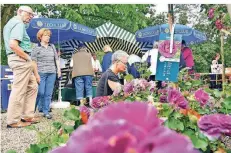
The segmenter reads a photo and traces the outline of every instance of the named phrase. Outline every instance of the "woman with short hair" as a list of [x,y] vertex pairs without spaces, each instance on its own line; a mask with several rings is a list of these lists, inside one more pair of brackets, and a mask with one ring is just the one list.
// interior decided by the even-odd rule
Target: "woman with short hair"
[[113,55],[111,47],[109,45],[105,45],[103,49],[103,50],[105,54],[103,57],[102,64],[102,72],[104,72],[110,67],[112,62],[111,57],[112,59],[112,53]]
[[33,48],[31,56],[34,63],[37,64],[37,68],[40,76],[41,81],[40,81],[38,93],[36,101],[35,111],[36,109],[37,105],[40,112],[43,112],[44,116],[48,119],[51,119],[52,117],[49,113],[51,100],[54,86],[56,78],[57,73],[59,78],[61,75],[61,71],[60,69],[58,56],[54,45],[50,43],[49,43],[51,35],[51,31],[48,29],[43,28],[38,31],[37,36],[38,41],[39,39],[39,43]]

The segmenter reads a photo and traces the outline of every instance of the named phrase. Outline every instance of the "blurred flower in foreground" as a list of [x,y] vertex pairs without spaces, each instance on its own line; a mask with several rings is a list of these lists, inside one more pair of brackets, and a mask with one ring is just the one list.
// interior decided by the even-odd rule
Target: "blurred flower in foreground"
[[107,107],[103,108],[92,117],[86,125],[80,126],[77,130],[73,132],[69,140],[65,146],[56,149],[50,152],[53,153],[119,153],[185,153],[199,153],[198,151],[193,149],[193,145],[188,138],[171,130],[161,126],[161,120],[157,118],[157,111],[154,107],[149,105],[145,103],[136,102],[132,103],[128,103],[120,102],[122,103],[112,104]]

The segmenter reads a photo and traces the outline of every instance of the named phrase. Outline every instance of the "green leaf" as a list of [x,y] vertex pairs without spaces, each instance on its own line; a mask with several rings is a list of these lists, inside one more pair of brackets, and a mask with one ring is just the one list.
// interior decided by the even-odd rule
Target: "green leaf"
[[29,149],[26,150],[27,153],[42,153],[42,151],[38,145],[36,144],[31,144]]
[[63,143],[66,143],[67,142],[69,138],[69,134],[62,134],[61,137],[63,139]]
[[69,125],[63,125],[63,128],[64,132],[69,134],[73,132],[74,131],[74,127]]
[[186,82],[185,85],[190,86],[193,84],[189,82]]
[[47,144],[38,144],[39,149],[40,148],[42,153],[47,153],[49,150],[49,145]]
[[201,85],[201,81],[199,80],[193,80],[192,83],[193,86],[200,86]]
[[223,106],[228,109],[231,109],[231,96],[230,96],[226,98],[223,103]]
[[198,132],[197,135],[194,131],[190,130],[186,130],[188,131],[185,131],[182,133],[190,137],[191,140],[195,148],[199,149],[203,149],[201,150],[205,151],[207,150],[208,142],[206,138],[204,138],[201,136],[199,136],[203,138],[199,138],[198,136]]
[[79,126],[83,124],[82,121],[83,120],[76,120],[75,122],[74,129],[77,129]]
[[181,118],[183,115],[178,112],[174,112],[173,116],[174,116],[175,119]]
[[182,122],[180,120],[176,120],[173,118],[168,119],[165,123],[165,125],[171,129],[179,131],[183,131],[184,130],[184,126]]
[[9,150],[5,153],[18,153],[14,150]]
[[74,108],[69,109],[71,110],[66,110],[64,113],[64,117],[70,120],[71,120],[75,121],[80,119],[79,114],[80,116],[80,114],[79,110],[78,110]]
[[215,97],[220,98],[222,94],[222,92],[220,92],[220,91],[216,89],[215,91],[214,89],[214,93]]
[[63,123],[57,122],[53,122],[53,127],[54,125],[55,129],[59,130],[61,128],[62,124]]

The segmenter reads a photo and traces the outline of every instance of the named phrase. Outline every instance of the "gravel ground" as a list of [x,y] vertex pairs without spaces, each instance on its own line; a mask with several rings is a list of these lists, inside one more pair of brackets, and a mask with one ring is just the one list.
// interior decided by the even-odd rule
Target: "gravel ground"
[[[1,114],[1,153],[5,153],[9,150],[12,149],[16,151],[18,152],[16,153],[25,153],[25,151],[30,145],[31,144],[36,143],[36,140],[37,136],[35,131],[33,131],[23,128],[6,128],[6,113],[2,113],[4,114]],[[33,125],[37,128],[42,131],[47,129],[47,127],[51,127],[50,126],[53,121],[59,121],[62,119],[62,115],[64,111],[64,109],[53,109],[51,114],[53,115],[53,118],[50,120],[47,119],[42,117],[41,122]],[[41,115],[43,114],[38,114]]]

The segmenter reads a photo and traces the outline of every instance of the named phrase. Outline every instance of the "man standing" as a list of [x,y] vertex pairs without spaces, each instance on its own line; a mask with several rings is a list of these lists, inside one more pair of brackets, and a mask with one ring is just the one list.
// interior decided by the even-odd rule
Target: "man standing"
[[34,65],[29,55],[31,51],[31,44],[30,39],[27,33],[25,28],[25,24],[30,22],[34,15],[33,11],[30,7],[26,6],[20,6],[17,12],[17,16],[11,18],[5,26],[3,30],[4,43],[5,45],[8,62],[9,67],[12,69],[14,77],[12,89],[9,100],[7,115],[7,128],[18,128],[27,126],[33,123],[37,123],[40,119],[35,117],[34,110],[35,103],[38,90],[38,86],[37,81],[39,84],[40,78],[38,74],[37,69]]
[[92,62],[92,58],[91,54],[87,52],[87,48],[82,44],[80,45],[79,46],[78,50],[74,55],[73,53],[72,59],[70,64],[71,68],[73,65],[72,77],[74,80],[76,92],[76,97],[77,101],[76,105],[79,105],[81,100],[84,98],[84,90],[86,94],[87,103],[85,104],[88,106],[92,98],[92,79],[94,74],[93,69]]

